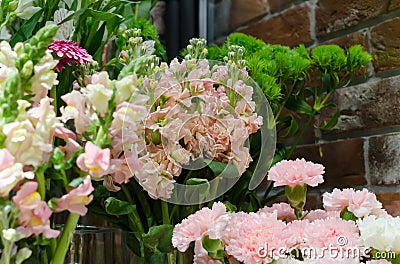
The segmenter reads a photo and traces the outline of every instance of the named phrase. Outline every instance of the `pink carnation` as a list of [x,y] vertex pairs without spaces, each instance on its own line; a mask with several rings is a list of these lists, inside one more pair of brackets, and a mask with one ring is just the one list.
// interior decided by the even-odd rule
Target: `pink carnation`
[[76,188],[71,190],[68,194],[64,195],[59,199],[56,200],[57,207],[55,209],[56,212],[60,212],[66,210],[70,211],[70,212],[79,214],[82,216],[86,215],[88,209],[84,206],[89,204],[92,201],[93,197],[91,194],[94,189],[91,183],[90,176],[86,176],[81,184]]
[[65,40],[54,40],[47,49],[53,52],[58,56],[60,60],[56,67],[57,71],[61,72],[62,68],[65,63],[69,65],[73,62],[81,64],[85,64],[93,61],[92,56],[84,49],[76,45],[73,41]]
[[308,224],[304,231],[304,241],[308,247],[314,248],[318,254],[322,254],[325,248],[330,248],[334,247],[345,250],[349,249],[353,249],[358,246],[359,235],[359,231],[356,226],[354,221],[348,221],[338,218],[329,218],[322,220],[316,220],[313,222]]
[[355,190],[351,188],[347,189],[340,190],[335,188],[332,193],[323,193],[323,200],[324,208],[329,211],[335,210],[340,211],[344,209],[345,207],[357,217],[364,217],[370,215],[386,215],[387,213],[382,209],[382,205],[377,199],[375,194],[371,192],[364,188],[363,190]]
[[294,220],[298,218],[295,215],[294,210],[289,204],[285,203],[275,203],[270,207],[266,206],[258,211],[258,213],[272,213],[276,212],[277,214],[277,218],[278,220],[282,220],[288,222],[289,222]]
[[[220,239],[227,224],[229,219],[229,215],[227,214],[225,205],[221,202],[213,203],[212,210],[206,207],[189,216],[185,219],[181,223],[176,225],[173,232],[172,243],[176,248],[182,252],[185,252],[189,246],[190,243],[194,241],[201,241],[202,238],[207,235],[212,239]],[[195,248],[195,251],[201,249]]]
[[314,187],[323,182],[324,166],[319,164],[315,164],[311,162],[304,159],[298,159],[294,160],[284,160],[278,163],[273,167],[270,170],[268,174],[268,180],[275,181],[274,186],[283,186],[287,185],[293,187],[297,185],[301,185],[306,184]]
[[259,263],[268,263],[272,261],[274,256],[273,251],[287,246],[285,242],[288,238],[289,234],[285,232],[286,226],[284,222],[277,220],[276,214],[254,213],[247,214],[242,212],[239,212],[234,215],[224,233],[222,240],[225,245],[226,253],[241,262],[250,264]]
[[311,222],[318,220],[326,219],[331,217],[335,218],[340,218],[340,211],[327,211],[319,209],[315,210],[314,210],[307,213],[304,218],[305,220],[309,220]]
[[24,184],[13,198],[13,202],[15,203],[18,208],[20,212],[18,216],[18,222],[20,231],[27,237],[33,234],[37,236],[41,234],[48,238],[53,238],[58,236],[59,232],[50,228],[50,221],[49,219],[52,213],[46,202],[41,200],[41,198],[38,192],[36,192],[38,186],[38,182],[31,181]]

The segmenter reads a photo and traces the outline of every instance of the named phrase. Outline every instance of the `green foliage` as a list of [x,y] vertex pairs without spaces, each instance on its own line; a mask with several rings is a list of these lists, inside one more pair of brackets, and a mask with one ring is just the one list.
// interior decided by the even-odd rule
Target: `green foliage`
[[[273,111],[277,132],[277,142],[275,154],[272,164],[291,157],[296,147],[309,127],[313,125],[315,129],[327,130],[332,128],[337,124],[340,114],[339,108],[328,100],[337,88],[348,85],[355,74],[366,68],[371,60],[371,55],[364,51],[362,46],[358,45],[353,46],[346,50],[336,45],[321,45],[309,50],[303,45],[291,48],[287,46],[268,44],[260,40],[242,33],[232,33],[221,47],[214,45],[209,48],[208,58],[214,60],[222,60],[228,58],[229,48],[233,45],[241,46],[246,49],[243,55],[250,77],[254,79],[266,96]],[[256,211],[258,206],[249,192],[239,186],[247,186],[249,179],[246,172],[228,194],[230,201],[240,209],[242,209],[241,204],[245,202]],[[334,109],[332,116],[328,119],[314,119],[327,109]],[[258,149],[250,148],[252,158],[257,157]],[[266,189],[263,201],[269,201],[268,194],[272,187]],[[249,174],[250,176],[252,167],[250,163]],[[256,137],[255,133],[249,139]],[[315,120],[319,122],[313,124]],[[302,204],[298,204],[299,209]]]
[[128,28],[136,28],[141,30],[141,37],[142,37],[144,41],[151,40],[155,41],[155,50],[154,55],[158,56],[159,57],[164,61],[168,60],[167,59],[166,51],[164,47],[161,43],[159,39],[159,37],[155,27],[154,26],[149,20],[145,19],[141,19],[133,21],[132,22],[128,24]]
[[224,262],[225,256],[224,245],[220,240],[216,239],[210,239],[209,236],[204,236],[202,240],[202,244],[203,248],[207,251],[209,256],[214,259],[217,260]]
[[342,70],[346,67],[347,62],[346,61],[346,57],[345,53],[343,49],[336,45],[322,45],[317,47],[312,50],[312,56],[314,61],[314,65],[318,68],[324,73],[329,73],[338,72]]

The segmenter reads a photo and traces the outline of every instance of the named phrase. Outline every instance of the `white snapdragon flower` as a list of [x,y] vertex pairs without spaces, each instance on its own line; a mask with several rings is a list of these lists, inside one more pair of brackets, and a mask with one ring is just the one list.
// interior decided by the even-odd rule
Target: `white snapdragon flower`
[[35,6],[34,7],[35,0],[19,0],[17,9],[14,11],[16,15],[17,16],[23,19],[24,19],[28,20],[29,19],[42,8]]
[[96,111],[100,116],[104,116],[108,111],[109,102],[113,94],[113,91],[110,86],[111,82],[107,72],[103,71],[92,75],[91,84],[88,84],[85,88],[81,89],[85,96],[87,101]]
[[4,144],[5,146],[15,158],[17,163],[21,163],[25,165],[29,165],[38,166],[43,163],[43,159],[44,155],[49,153],[53,150],[52,145],[44,141],[39,135],[35,133],[35,129],[32,124],[28,119],[23,121],[17,121],[7,124],[3,126],[3,132],[6,137]]
[[57,79],[57,73],[55,73],[53,69],[57,65],[58,61],[54,60],[49,50],[44,57],[43,57],[39,63],[34,66],[34,74],[30,81],[31,85],[31,92],[35,95],[31,100],[36,103],[37,103],[43,98],[47,96],[47,92],[55,85],[59,83]]
[[15,163],[15,159],[7,149],[0,149],[0,196],[8,196],[10,191],[24,178],[28,178],[32,179],[34,176],[32,172],[24,172],[22,163]]

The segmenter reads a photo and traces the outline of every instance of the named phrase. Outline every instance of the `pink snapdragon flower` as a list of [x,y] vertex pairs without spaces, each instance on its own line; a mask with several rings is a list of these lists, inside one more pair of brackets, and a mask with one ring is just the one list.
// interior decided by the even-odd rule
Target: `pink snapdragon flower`
[[[220,202],[216,202],[218,203],[214,203],[211,209],[205,207],[193,214],[184,219],[181,223],[176,225],[173,232],[172,243],[179,251],[184,252],[188,249],[190,243],[194,241],[200,241],[200,244],[196,244],[201,247],[201,241],[204,236],[208,235],[210,239],[220,239],[227,224],[229,219],[229,215],[226,211],[226,208],[224,204]],[[200,251],[200,249],[198,248],[194,250]]]
[[19,209],[20,213],[18,217],[18,222],[20,231],[27,237],[33,234],[37,236],[41,234],[48,238],[54,238],[59,235],[59,231],[50,228],[50,221],[49,219],[52,213],[46,202],[41,200],[40,194],[36,191],[38,187],[38,183],[33,181],[25,183],[13,198],[13,201]]
[[347,207],[347,210],[353,213],[357,217],[361,218],[370,215],[384,216],[387,215],[386,211],[382,209],[382,205],[377,199],[375,194],[371,192],[364,188],[363,190],[355,190],[351,188],[340,190],[336,188],[330,193],[323,193],[323,200],[324,208],[328,211],[337,210],[335,211],[340,211]]
[[49,45],[48,49],[56,54],[59,58],[59,62],[56,67],[56,70],[60,73],[64,64],[71,65],[72,61],[79,64],[85,64],[93,61],[92,56],[84,49],[80,47],[72,41],[66,40],[55,40]]
[[79,168],[87,172],[92,176],[96,178],[100,178],[108,173],[108,171],[110,164],[110,157],[111,159],[110,149],[106,148],[107,149],[102,149],[91,142],[87,142],[85,146],[85,153],[83,153],[78,157],[76,162]]
[[323,182],[324,166],[320,164],[316,164],[312,162],[308,161],[304,159],[297,159],[295,160],[284,160],[278,163],[273,167],[270,170],[268,174],[268,180],[275,181],[274,186],[283,186],[287,185],[293,187],[297,185],[302,185],[306,184],[314,187]]
[[94,191],[91,181],[90,176],[86,176],[83,181],[77,188],[73,189],[67,194],[64,195],[59,199],[55,201],[57,205],[55,209],[56,212],[60,212],[66,210],[70,211],[70,212],[79,214],[82,216],[86,215],[88,210],[85,206],[89,204],[93,200],[93,195],[89,195]]

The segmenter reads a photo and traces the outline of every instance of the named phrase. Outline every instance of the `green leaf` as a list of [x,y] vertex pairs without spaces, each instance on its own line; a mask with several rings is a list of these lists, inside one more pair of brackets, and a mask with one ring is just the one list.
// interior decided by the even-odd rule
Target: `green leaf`
[[347,206],[344,208],[343,209],[340,214],[340,217],[345,220],[349,220],[354,221],[358,220],[358,219],[353,213],[349,211]]
[[216,239],[210,239],[209,236],[204,236],[202,240],[202,244],[203,248],[207,251],[209,256],[214,259],[223,261],[225,256],[224,246],[222,242],[220,240]]
[[152,7],[152,1],[150,0],[144,0],[140,1],[138,12],[138,19],[148,19],[150,14],[150,11]]
[[239,177],[239,173],[237,169],[234,165],[216,161],[210,160],[205,160],[208,164],[208,166],[213,172],[216,176],[220,176],[230,178],[234,178]]
[[329,104],[323,108],[330,107],[335,107],[336,109],[335,113],[329,121],[324,123],[325,124],[321,127],[319,127],[319,129],[324,130],[328,130],[334,127],[338,122],[339,117],[340,115],[340,111],[337,106],[338,105],[333,104]]
[[109,190],[103,185],[97,185],[94,190],[93,194],[95,198],[103,198],[110,197],[111,194]]
[[18,42],[22,42],[28,39],[32,36],[34,30],[38,22],[42,15],[43,11],[44,10],[40,10],[31,17],[27,22],[22,25],[19,29],[12,37],[10,41],[10,45],[13,46]]
[[298,130],[298,124],[294,116],[292,115],[287,115],[280,121],[284,123],[282,129],[284,129],[288,128],[285,134],[280,137],[284,138],[289,138],[295,135],[295,134]]
[[294,112],[304,114],[310,115],[311,114],[313,110],[311,106],[304,100],[299,99],[292,97],[290,97],[285,104],[286,108]]
[[142,235],[144,246],[150,249],[155,253],[168,253],[172,251],[173,249],[172,240],[172,236],[174,227],[173,225],[169,225],[163,224],[165,225],[154,226],[150,227],[148,233]]
[[192,178],[188,179],[185,183],[187,185],[199,185],[204,183],[208,183],[208,180],[207,179],[197,178]]
[[113,197],[109,197],[104,203],[105,205],[106,211],[108,214],[115,215],[126,215],[136,210],[136,205],[129,204],[128,202],[122,201],[117,199]]
[[81,177],[77,178],[76,178],[72,180],[69,184],[69,186],[76,188],[83,182],[83,178]]
[[229,202],[230,201],[225,201],[223,202],[227,210],[227,212],[235,212],[237,211],[237,207]]

